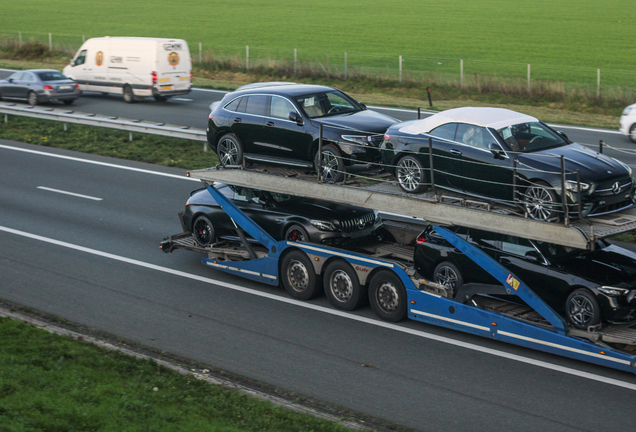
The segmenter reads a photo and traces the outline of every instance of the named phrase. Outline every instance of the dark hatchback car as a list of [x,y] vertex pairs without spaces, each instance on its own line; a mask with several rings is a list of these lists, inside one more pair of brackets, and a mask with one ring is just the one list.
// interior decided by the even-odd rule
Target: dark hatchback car
[[[578,197],[581,196],[581,216],[586,217],[615,212],[632,206],[634,197],[634,181],[631,168],[619,161],[572,142],[561,132],[556,131],[533,117],[505,109],[467,107],[444,111],[422,120],[405,122],[391,126],[387,131],[382,146],[382,161],[394,175],[403,191],[414,193],[423,192],[431,183],[429,149],[429,137],[432,141],[433,165],[433,179],[436,187],[500,202],[505,204],[521,206],[532,219],[551,220],[563,217],[562,203],[564,199],[570,216],[578,217]],[[564,160],[565,184],[562,184],[561,164]],[[565,191],[565,199],[562,195],[562,185]]]
[[[312,199],[220,184],[215,187],[275,239],[308,242],[330,245],[341,245],[352,240],[372,235],[379,236],[383,227],[383,222],[377,211]],[[200,189],[192,192],[186,204],[183,219],[185,228],[191,231],[200,246],[207,246],[223,238],[236,239],[235,226],[230,218],[206,189]]]
[[[556,312],[561,314],[575,327],[585,329],[603,322],[620,323],[636,320],[636,254],[620,247],[599,241],[593,251],[580,250],[547,243],[479,230],[454,227],[453,232],[485,252],[517,276]],[[452,288],[458,302],[468,300],[460,288],[470,283],[501,287],[501,290],[490,291],[511,301],[522,302],[517,296],[506,295],[502,285],[473,261],[428,227],[417,239],[414,257],[416,270],[423,276]]]
[[32,106],[42,103],[60,101],[68,105],[72,104],[81,94],[78,85],[72,80],[68,78],[60,72],[55,70],[28,70],[14,73],[5,80],[0,80],[0,100],[7,99],[25,100]]
[[322,171],[326,181],[340,181],[344,179],[346,166],[380,161],[379,147],[386,129],[398,120],[367,109],[365,105],[355,100],[340,90],[325,86],[296,84],[253,87],[227,94],[209,115],[207,140],[210,146],[217,154],[222,164],[231,165],[241,164],[245,160],[309,168],[316,168],[320,126],[323,126]]

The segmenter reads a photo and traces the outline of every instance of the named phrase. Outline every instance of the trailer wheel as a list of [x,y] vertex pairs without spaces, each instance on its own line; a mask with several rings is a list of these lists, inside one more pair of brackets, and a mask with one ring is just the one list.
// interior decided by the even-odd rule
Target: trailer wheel
[[192,229],[193,234],[198,245],[202,247],[207,247],[214,243],[216,239],[214,227],[210,221],[206,216],[199,216],[193,224]]
[[460,271],[452,262],[444,261],[438,265],[435,269],[434,273],[433,278],[435,282],[446,286],[456,292],[458,288],[464,284],[463,277]]
[[350,264],[342,260],[331,261],[324,271],[323,282],[325,293],[330,302],[335,308],[343,310],[354,310],[360,307],[366,299],[366,293],[360,285],[358,277],[355,271]]
[[590,291],[580,288],[572,292],[567,298],[565,310],[568,321],[575,327],[579,329],[586,329],[591,326],[594,326],[600,323],[601,319],[600,309],[597,301],[594,295]]
[[398,322],[404,319],[407,314],[407,300],[406,291],[403,284],[397,275],[390,271],[386,270],[381,270],[373,276],[369,284],[369,301],[372,308],[378,317],[383,320],[393,322]]
[[134,103],[135,101],[135,97],[131,86],[126,84],[123,88],[123,96],[124,102],[129,103]]
[[309,236],[306,230],[302,226],[295,224],[289,227],[286,231],[284,239],[290,241],[303,242],[310,242]]
[[301,300],[308,300],[316,296],[320,293],[320,285],[318,284],[314,268],[308,256],[303,251],[294,250],[287,254],[283,259],[281,265],[281,269],[282,281],[285,289],[293,298]]

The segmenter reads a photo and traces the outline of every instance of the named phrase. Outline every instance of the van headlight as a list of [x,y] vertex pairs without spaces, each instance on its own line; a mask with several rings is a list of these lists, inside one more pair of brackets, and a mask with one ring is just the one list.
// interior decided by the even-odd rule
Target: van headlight
[[631,113],[636,113],[636,105],[631,105],[627,107],[626,107],[623,112],[622,115],[625,116],[629,115]]
[[310,223],[317,228],[324,231],[334,231],[338,230],[336,228],[331,222],[319,220],[310,220]]
[[[578,185],[576,181],[571,180],[567,180],[565,183],[565,189],[571,191],[578,192]],[[590,187],[591,186],[587,183],[580,182],[580,187],[582,192],[583,191],[589,190]]]
[[598,290],[603,293],[609,296],[616,297],[625,295],[630,291],[629,289],[613,287],[605,286],[601,286],[603,287],[598,287]]

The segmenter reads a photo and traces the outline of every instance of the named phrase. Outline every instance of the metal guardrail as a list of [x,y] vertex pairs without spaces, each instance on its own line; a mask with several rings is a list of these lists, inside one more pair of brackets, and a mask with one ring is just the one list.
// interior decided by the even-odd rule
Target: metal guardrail
[[8,123],[8,115],[15,115],[64,122],[66,131],[66,123],[70,123],[128,131],[131,142],[133,132],[161,135],[169,137],[186,139],[204,142],[204,151],[208,149],[205,129],[193,128],[186,126],[174,125],[163,123],[151,122],[138,119],[133,119],[102,115],[91,113],[77,112],[70,109],[59,109],[42,106],[31,106],[12,103],[6,103],[0,102],[0,113],[4,115],[4,121]]

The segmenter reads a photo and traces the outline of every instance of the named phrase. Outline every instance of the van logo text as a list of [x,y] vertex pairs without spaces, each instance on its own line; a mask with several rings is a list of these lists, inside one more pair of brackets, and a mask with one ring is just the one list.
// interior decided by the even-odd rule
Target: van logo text
[[119,56],[111,56],[110,58],[110,62],[113,63],[123,63],[123,57]]
[[164,44],[164,50],[169,51],[183,50],[182,49],[182,44],[180,43],[168,43]]

